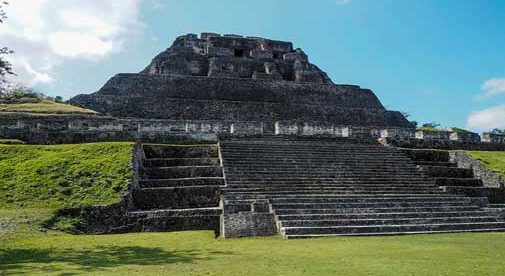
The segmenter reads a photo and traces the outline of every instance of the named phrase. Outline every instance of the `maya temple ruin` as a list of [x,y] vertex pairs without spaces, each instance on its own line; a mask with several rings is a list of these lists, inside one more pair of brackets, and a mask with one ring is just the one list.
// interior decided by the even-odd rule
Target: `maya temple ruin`
[[87,233],[117,233],[150,231],[213,230],[220,237],[236,237],[280,235],[287,238],[299,238],[342,235],[377,235],[505,230],[505,204],[504,180],[481,165],[461,150],[505,150],[504,135],[486,134],[482,135],[458,129],[443,131],[419,131],[398,111],[386,110],[372,91],[355,85],[335,84],[324,71],[317,67],[301,49],[288,42],[255,37],[204,33],[200,35],[189,34],[178,37],[170,48],[157,55],[142,72],[115,75],[97,92],[73,97],[68,103],[97,111],[99,115],[55,115],[42,118],[34,115],[14,115],[0,118],[1,138],[15,138],[32,143],[49,144],[106,141],[133,141],[132,164],[133,176],[121,203],[78,210],[86,220],[81,230]]

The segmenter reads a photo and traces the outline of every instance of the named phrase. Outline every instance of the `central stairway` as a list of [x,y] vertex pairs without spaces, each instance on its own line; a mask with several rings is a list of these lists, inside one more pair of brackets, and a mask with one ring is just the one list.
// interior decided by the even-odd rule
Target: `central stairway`
[[226,185],[222,190],[222,202],[226,209],[240,212],[244,206],[264,202],[268,204],[268,211],[274,215],[278,233],[287,238],[298,238],[343,235],[370,235],[478,231],[505,231],[505,221],[481,208],[486,204],[485,198],[471,198],[460,195],[444,193],[433,179],[426,177],[406,155],[396,149],[382,146],[376,143],[341,138],[269,136],[260,138],[234,138],[224,139],[220,142]]

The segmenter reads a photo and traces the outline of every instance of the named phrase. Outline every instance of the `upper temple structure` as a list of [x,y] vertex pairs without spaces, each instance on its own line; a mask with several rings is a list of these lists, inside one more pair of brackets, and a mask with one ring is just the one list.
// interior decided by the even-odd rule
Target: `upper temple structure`
[[249,121],[273,122],[280,121],[329,123],[333,125],[408,128],[410,123],[398,112],[386,110],[372,91],[352,85],[337,85],[332,82],[326,73],[310,62],[307,55],[299,48],[294,48],[292,43],[261,38],[203,33],[199,37],[193,33],[178,37],[170,48],[156,56],[151,63],[142,72],[135,74],[119,74],[110,79],[98,92],[90,95],[79,95],[71,99],[70,103],[95,110],[110,116],[124,118],[137,118],[187,120]]

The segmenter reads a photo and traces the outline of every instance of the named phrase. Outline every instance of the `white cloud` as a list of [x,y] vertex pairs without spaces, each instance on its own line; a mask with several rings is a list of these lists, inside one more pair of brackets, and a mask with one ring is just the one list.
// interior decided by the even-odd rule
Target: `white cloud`
[[497,106],[481,110],[473,113],[468,117],[466,127],[475,130],[482,131],[491,130],[495,128],[499,128],[501,129],[505,128],[505,105],[499,105]]
[[503,78],[492,78],[486,81],[481,85],[481,90],[484,92],[478,97],[481,98],[486,98],[496,96],[501,94],[505,94],[505,77],[501,77]]
[[52,83],[54,68],[61,65],[66,59],[85,59],[96,60],[121,51],[125,40],[140,29],[142,25],[139,19],[139,7],[141,0],[16,0],[11,2],[7,9],[8,18],[0,29],[0,40],[3,46],[7,46],[16,51],[15,55],[9,57],[18,76],[14,81],[18,81],[26,85],[33,85],[41,83]]

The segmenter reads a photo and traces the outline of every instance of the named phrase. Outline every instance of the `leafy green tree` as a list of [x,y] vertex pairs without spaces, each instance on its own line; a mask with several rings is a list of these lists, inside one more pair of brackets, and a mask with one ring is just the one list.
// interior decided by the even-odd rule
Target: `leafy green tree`
[[441,126],[441,125],[435,122],[430,122],[432,123],[425,123],[421,126],[424,128],[437,128]]
[[[13,53],[13,51],[9,49],[10,48],[4,46],[0,46],[0,95],[4,93],[5,93],[6,88],[5,88],[7,81],[6,79],[7,75],[15,75],[12,68],[12,64],[5,59],[3,56],[8,55]],[[0,23],[4,23],[4,21],[7,17],[6,16],[5,6],[8,5],[8,1],[0,1]]]

